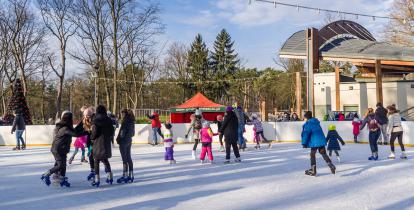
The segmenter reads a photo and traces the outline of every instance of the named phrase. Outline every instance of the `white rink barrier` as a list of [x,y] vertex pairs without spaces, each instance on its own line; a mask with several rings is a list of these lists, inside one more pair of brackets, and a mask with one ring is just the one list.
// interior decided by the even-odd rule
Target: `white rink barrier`
[[[301,134],[303,122],[264,122],[263,124],[265,137],[269,140],[272,140],[278,142],[299,142],[301,138]],[[45,146],[51,144],[52,140],[54,125],[34,125],[32,126],[27,126],[23,137],[29,146]],[[342,122],[320,122],[326,136],[328,125],[332,124],[336,125],[337,130],[343,139],[348,142],[353,142],[352,122],[348,121]],[[147,144],[152,142],[152,129],[150,124],[136,124],[135,127],[136,132],[133,138],[133,143],[140,144]],[[190,124],[173,124],[174,141],[180,143],[187,143],[192,142],[191,135],[191,131],[188,139],[185,139],[185,134]],[[11,134],[11,126],[0,126],[0,146],[16,146],[15,134]],[[403,139],[405,144],[408,146],[414,146],[414,122],[403,122],[404,135]],[[246,125],[244,136],[249,142],[253,142],[253,126],[249,125]],[[357,139],[361,142],[368,143],[368,132],[365,127]],[[216,124],[211,124],[213,132],[217,132],[217,128]],[[218,142],[218,136],[215,136],[213,141]]]

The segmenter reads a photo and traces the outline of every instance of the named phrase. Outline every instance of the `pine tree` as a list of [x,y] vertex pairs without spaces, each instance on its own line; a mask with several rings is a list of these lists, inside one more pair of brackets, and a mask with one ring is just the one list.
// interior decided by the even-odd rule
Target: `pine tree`
[[[238,55],[233,48],[234,43],[231,39],[230,34],[223,28],[219,34],[218,34],[214,43],[214,50],[211,54],[211,63],[210,63],[214,79],[216,80],[226,78],[233,78],[237,71],[237,67],[240,61],[238,58]],[[230,84],[226,82],[214,84],[213,88],[216,96],[215,98],[218,99],[224,96],[229,89],[230,88]]]
[[206,46],[200,34],[197,34],[188,52],[187,71],[193,81],[200,81],[200,83],[196,83],[195,85],[191,85],[189,88],[196,92],[204,92],[208,90],[207,85],[201,82],[208,79],[209,73],[209,51]]
[[26,125],[31,125],[32,121],[30,111],[27,105],[26,99],[24,95],[22,84],[20,79],[16,79],[15,83],[14,84],[12,92],[12,96],[9,102],[4,119],[5,123],[9,125],[13,123],[14,118],[13,113],[16,112],[22,114],[25,120]]

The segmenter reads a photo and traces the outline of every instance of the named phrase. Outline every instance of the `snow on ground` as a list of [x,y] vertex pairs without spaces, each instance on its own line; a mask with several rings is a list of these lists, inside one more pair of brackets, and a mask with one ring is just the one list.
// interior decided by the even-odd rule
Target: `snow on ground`
[[[343,147],[342,163],[337,165],[338,172],[335,176],[331,174],[320,156],[318,156],[318,177],[309,177],[304,175],[304,170],[309,167],[308,150],[302,149],[299,144],[274,144],[273,149],[251,150],[242,153],[243,163],[226,165],[223,164],[224,153],[220,153],[215,150],[216,164],[212,165],[208,164],[202,165],[197,161],[191,160],[191,145],[175,145],[177,164],[171,166],[163,161],[163,147],[153,147],[146,145],[133,145],[133,156],[135,167],[135,183],[109,186],[104,184],[98,189],[91,187],[85,179],[89,171],[88,165],[79,163],[80,155],[67,170],[71,188],[63,188],[55,186],[46,187],[40,180],[40,175],[54,164],[48,147],[36,147],[23,151],[13,152],[10,147],[0,147],[0,209],[113,209],[227,209],[344,209],[414,209],[414,153],[412,148],[408,148],[409,160],[388,160],[389,147],[380,146],[380,161],[374,162],[368,161],[369,144],[350,144]],[[118,149],[114,149],[114,156],[110,161],[116,178],[120,176],[122,165]]]

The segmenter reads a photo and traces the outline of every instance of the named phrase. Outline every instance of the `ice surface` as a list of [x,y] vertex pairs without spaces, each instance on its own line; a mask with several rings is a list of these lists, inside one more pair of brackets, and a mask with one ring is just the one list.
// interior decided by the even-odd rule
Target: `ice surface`
[[[208,164],[202,165],[197,161],[191,159],[191,145],[175,145],[176,165],[170,165],[163,161],[163,147],[153,147],[146,145],[134,145],[132,150],[135,167],[135,184],[116,184],[109,186],[104,183],[100,189],[92,188],[86,180],[89,170],[89,164],[80,164],[80,153],[76,158],[73,164],[68,166],[67,171],[71,188],[63,188],[55,186],[46,187],[40,180],[40,175],[53,165],[53,159],[48,147],[37,147],[22,151],[11,151],[11,147],[0,147],[0,209],[26,209],[30,210],[45,209],[183,209],[187,210],[204,209],[218,210],[223,209],[302,209],[384,209],[414,209],[414,154],[412,148],[408,148],[408,160],[397,159],[393,160],[386,159],[389,153],[389,146],[380,146],[380,160],[375,162],[368,161],[369,144],[350,144],[343,147],[341,153],[341,164],[337,164],[338,173],[332,176],[320,156],[318,156],[318,177],[309,177],[304,175],[304,170],[309,168],[308,150],[302,149],[300,144],[274,144],[272,150],[263,149],[259,151],[251,149],[241,154],[243,163],[223,165],[224,153],[218,152],[216,146],[214,152],[216,164]],[[118,149],[114,147],[113,156],[110,161],[116,178],[120,177],[122,165]],[[400,156],[398,145],[396,155]]]

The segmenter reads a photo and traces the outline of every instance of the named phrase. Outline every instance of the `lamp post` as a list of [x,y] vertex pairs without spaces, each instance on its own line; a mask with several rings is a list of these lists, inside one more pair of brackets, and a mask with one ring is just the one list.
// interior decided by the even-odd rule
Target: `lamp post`
[[95,79],[94,80],[94,106],[97,107],[98,105],[97,87],[97,77],[98,77],[96,72],[98,72],[99,66],[97,65],[94,66],[95,72],[92,72],[91,74],[91,78]]

